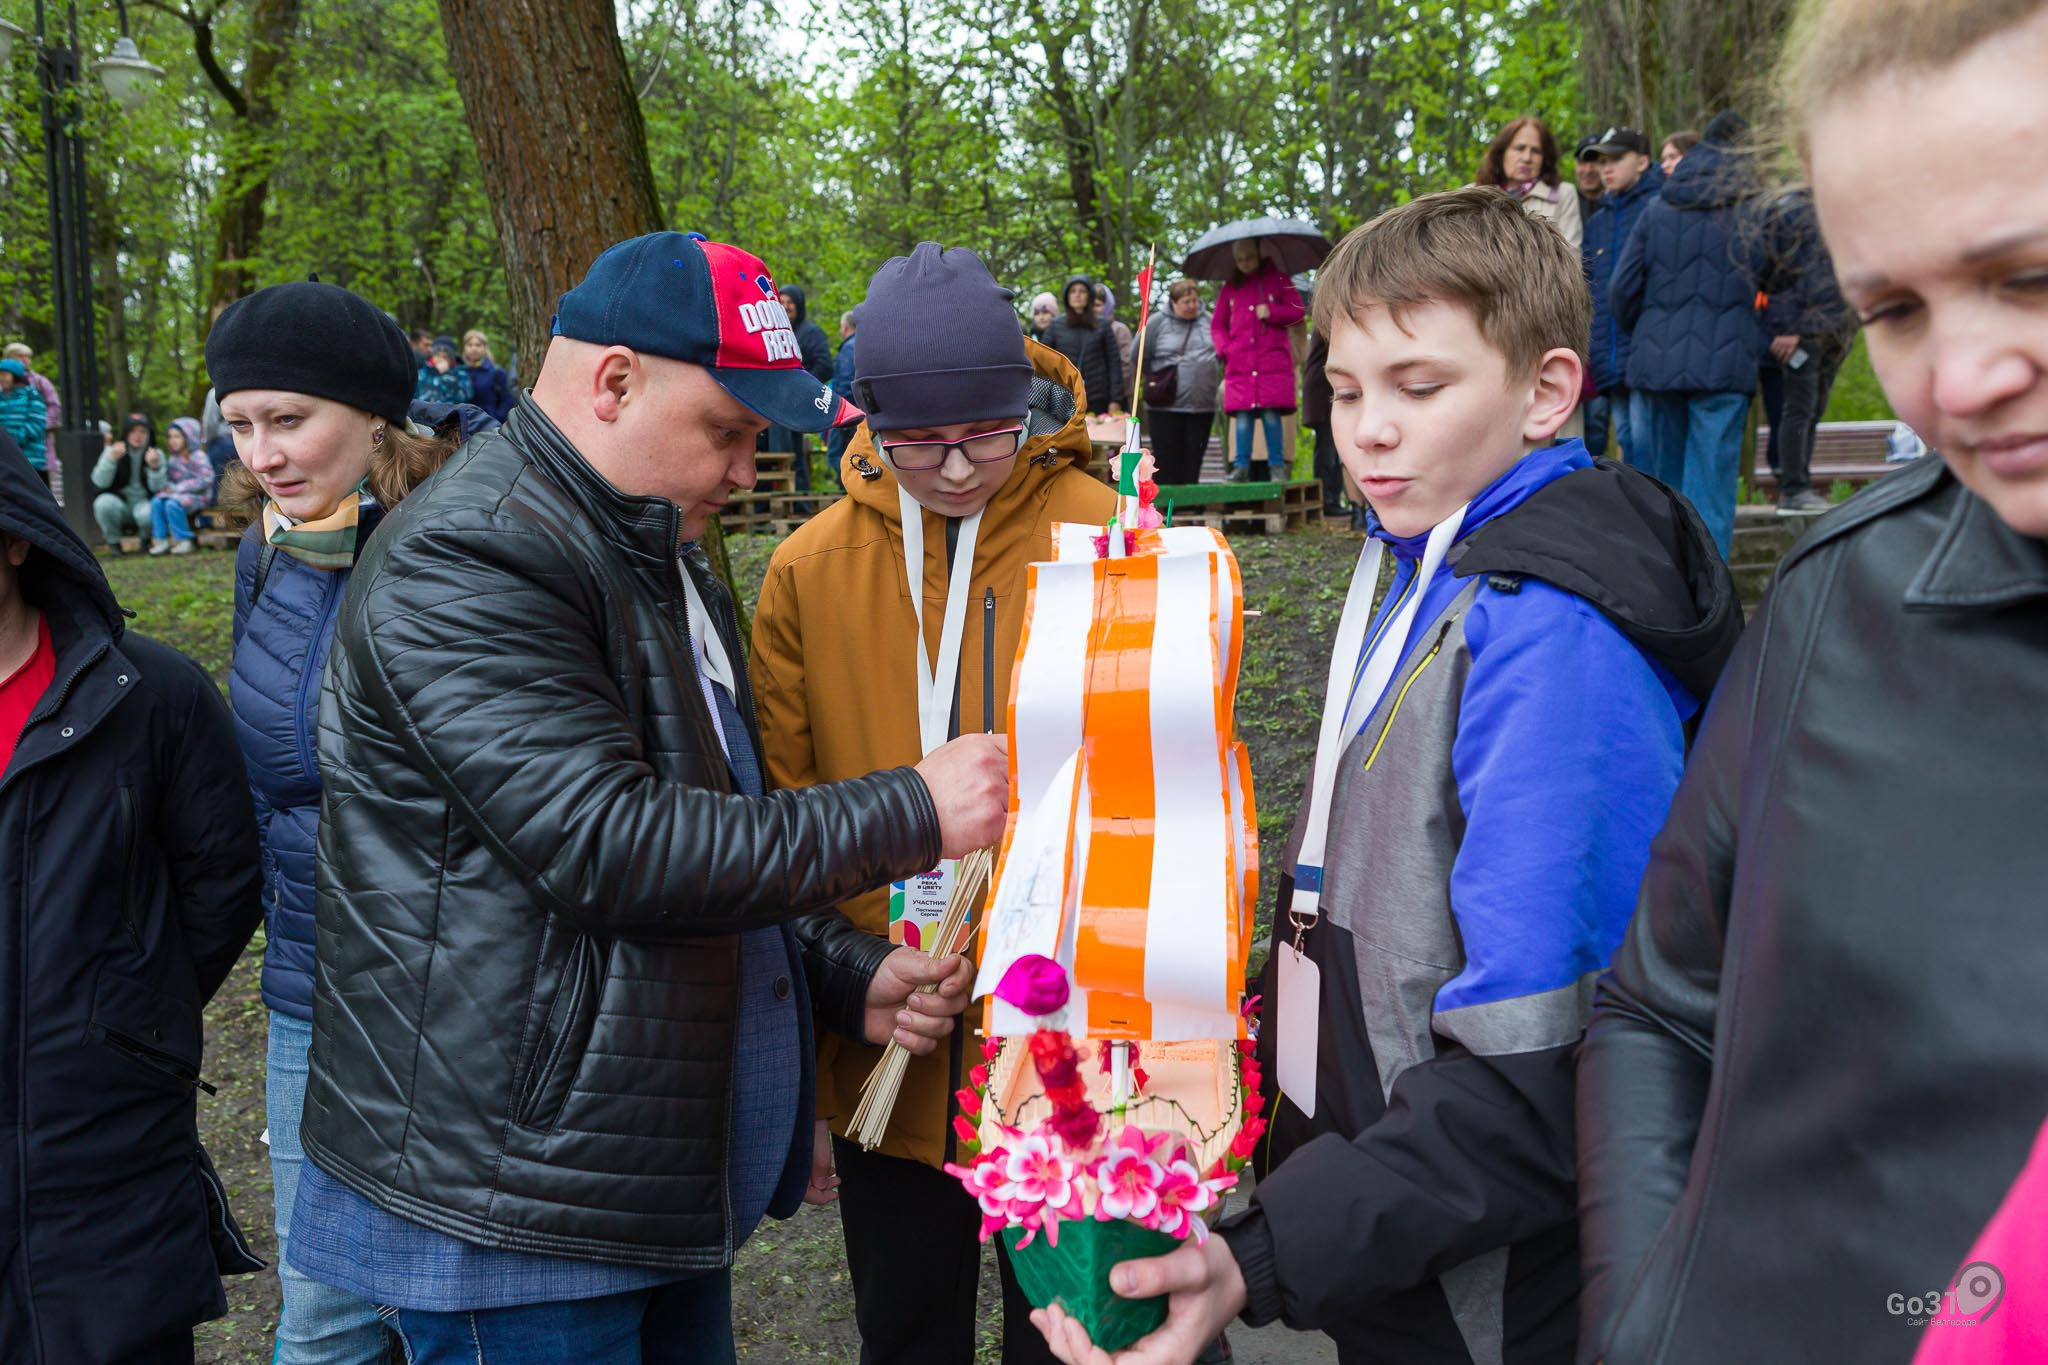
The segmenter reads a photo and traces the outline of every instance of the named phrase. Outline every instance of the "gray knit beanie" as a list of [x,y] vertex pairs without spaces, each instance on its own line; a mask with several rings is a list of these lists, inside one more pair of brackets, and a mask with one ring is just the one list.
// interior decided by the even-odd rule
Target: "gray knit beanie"
[[914,430],[983,420],[1027,417],[1033,370],[1013,303],[1014,292],[999,285],[974,251],[923,242],[908,256],[889,259],[875,274],[858,310],[859,364],[853,391],[872,431]]

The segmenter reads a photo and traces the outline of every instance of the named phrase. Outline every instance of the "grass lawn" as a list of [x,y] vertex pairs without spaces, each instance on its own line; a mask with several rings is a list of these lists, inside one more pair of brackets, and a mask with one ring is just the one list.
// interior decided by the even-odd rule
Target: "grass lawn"
[[[1248,621],[1238,700],[1239,727],[1251,747],[1261,840],[1269,873],[1277,863],[1312,754],[1327,657],[1360,541],[1347,535],[1307,530],[1282,537],[1241,537],[1234,545],[1243,571],[1247,608],[1261,613]],[[742,1360],[770,1365],[800,1361],[852,1362],[859,1352],[836,1215],[830,1207],[764,1226],[745,1247],[736,1271],[735,1316]],[[206,1077],[220,1092],[200,1099],[201,1128],[243,1224],[267,1260],[275,1256],[268,1159],[263,1144],[266,1013],[259,992],[261,933],[208,1010]],[[132,628],[183,649],[225,686],[231,647],[233,555],[211,551],[180,558],[125,557],[104,562],[120,602],[135,613]],[[278,1300],[274,1273],[228,1279],[229,1314],[200,1330],[200,1361],[253,1365],[269,1361]],[[1311,1342],[1272,1328],[1268,1333],[1232,1332],[1242,1362],[1327,1360]],[[776,541],[745,535],[730,541],[735,580],[751,602]],[[983,1327],[981,1361],[996,1361],[1000,1336],[1000,1294],[993,1292],[993,1259],[984,1256],[985,1304],[992,1306]],[[1271,919],[1272,880],[1261,895],[1260,932]]]

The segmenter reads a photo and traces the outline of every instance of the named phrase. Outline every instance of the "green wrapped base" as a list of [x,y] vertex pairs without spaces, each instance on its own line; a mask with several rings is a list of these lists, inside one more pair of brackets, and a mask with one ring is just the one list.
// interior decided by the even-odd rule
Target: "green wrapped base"
[[1025,1235],[1023,1229],[1006,1229],[1002,1234],[1020,1285],[1034,1306],[1044,1307],[1056,1304],[1085,1327],[1095,1344],[1109,1352],[1121,1351],[1164,1324],[1168,1305],[1165,1296],[1140,1300],[1121,1299],[1109,1286],[1108,1273],[1115,1264],[1128,1260],[1162,1256],[1176,1250],[1181,1243],[1168,1235],[1126,1221],[1102,1222],[1089,1219],[1060,1222],[1057,1248],[1050,1244],[1042,1231],[1021,1251],[1018,1244]]

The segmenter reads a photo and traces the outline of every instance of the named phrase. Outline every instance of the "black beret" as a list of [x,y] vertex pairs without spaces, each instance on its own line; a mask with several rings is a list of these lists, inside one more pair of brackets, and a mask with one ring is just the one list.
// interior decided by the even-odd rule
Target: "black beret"
[[204,346],[207,366],[218,400],[245,389],[280,390],[330,399],[399,423],[405,422],[416,384],[417,358],[403,331],[388,315],[349,289],[315,280],[268,286],[229,305],[215,321]]

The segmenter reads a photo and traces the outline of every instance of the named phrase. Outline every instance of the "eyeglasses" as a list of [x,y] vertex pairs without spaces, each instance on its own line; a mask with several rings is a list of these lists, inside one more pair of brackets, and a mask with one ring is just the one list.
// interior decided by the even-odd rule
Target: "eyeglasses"
[[1020,452],[1027,439],[1027,429],[1020,425],[977,434],[956,442],[878,440],[879,449],[892,466],[902,471],[919,472],[940,468],[955,449],[971,463],[993,463],[1013,457]]

